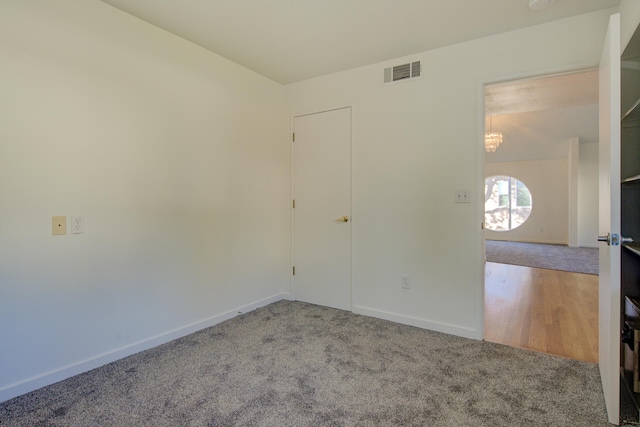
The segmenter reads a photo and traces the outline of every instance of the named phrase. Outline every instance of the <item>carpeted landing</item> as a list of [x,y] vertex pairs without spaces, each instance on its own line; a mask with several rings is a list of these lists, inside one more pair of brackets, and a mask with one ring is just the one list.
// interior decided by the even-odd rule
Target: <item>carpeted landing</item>
[[193,334],[0,404],[0,426],[367,426],[608,426],[597,365],[429,331],[328,308],[296,302],[282,301]]
[[565,245],[485,240],[485,247],[486,260],[490,262],[564,271],[594,275],[598,275],[599,265],[598,248],[576,247],[570,247]]

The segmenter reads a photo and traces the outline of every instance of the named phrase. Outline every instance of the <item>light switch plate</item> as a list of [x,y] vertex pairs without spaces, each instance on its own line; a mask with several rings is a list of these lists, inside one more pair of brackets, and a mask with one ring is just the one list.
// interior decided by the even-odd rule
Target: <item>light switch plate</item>
[[455,190],[455,203],[470,203],[470,190]]
[[52,235],[65,235],[66,233],[66,216],[53,216],[52,219]]

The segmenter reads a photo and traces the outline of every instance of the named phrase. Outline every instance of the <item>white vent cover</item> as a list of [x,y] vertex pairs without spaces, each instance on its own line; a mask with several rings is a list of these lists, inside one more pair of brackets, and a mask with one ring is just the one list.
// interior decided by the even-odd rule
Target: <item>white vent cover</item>
[[383,84],[387,84],[419,78],[421,75],[421,61],[415,61],[395,66],[384,69],[383,80]]

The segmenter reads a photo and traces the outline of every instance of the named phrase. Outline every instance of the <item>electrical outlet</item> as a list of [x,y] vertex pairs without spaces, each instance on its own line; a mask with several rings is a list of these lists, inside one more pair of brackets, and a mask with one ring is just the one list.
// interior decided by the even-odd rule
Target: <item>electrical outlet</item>
[[402,288],[405,289],[410,289],[411,285],[411,281],[410,276],[408,276],[404,275],[403,277],[402,275]]
[[455,196],[455,203],[470,203],[470,190],[455,190],[454,194]]
[[52,219],[52,235],[65,235],[66,233],[66,216],[53,216]]
[[71,233],[75,234],[79,234],[84,232],[84,216],[72,216],[71,221]]

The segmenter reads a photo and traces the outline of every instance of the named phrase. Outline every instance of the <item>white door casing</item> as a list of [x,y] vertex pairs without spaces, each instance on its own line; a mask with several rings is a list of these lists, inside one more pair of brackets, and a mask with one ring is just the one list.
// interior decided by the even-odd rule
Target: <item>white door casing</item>
[[[620,14],[611,15],[600,64],[599,77],[599,225],[599,235],[604,236],[610,233],[620,233],[620,151],[621,117],[620,99],[621,95],[620,44]],[[600,243],[599,248],[599,366],[609,421],[614,424],[619,424],[620,405],[620,313],[621,309],[620,254],[621,247]]]
[[293,299],[300,301],[351,311],[351,114],[351,107],[294,117],[293,168],[293,196],[295,203],[293,210],[293,264],[295,271],[293,278]]

